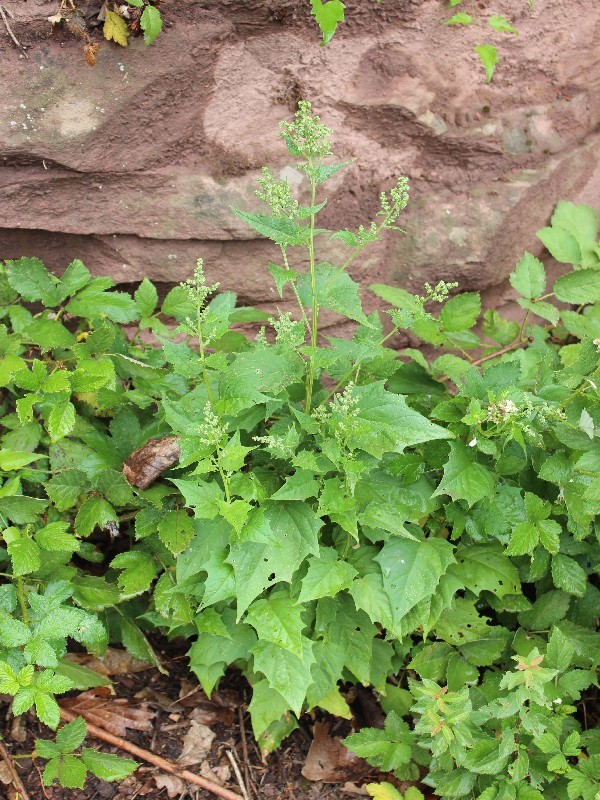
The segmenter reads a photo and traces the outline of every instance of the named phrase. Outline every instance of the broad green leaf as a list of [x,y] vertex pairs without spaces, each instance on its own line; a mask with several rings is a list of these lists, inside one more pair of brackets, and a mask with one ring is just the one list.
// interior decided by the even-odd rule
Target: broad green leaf
[[518,298],[517,301],[520,306],[535,315],[549,321],[554,325],[558,324],[560,317],[560,312],[553,304],[543,301],[530,300],[523,298]]
[[483,739],[475,744],[473,748],[468,751],[464,761],[465,766],[470,770],[478,774],[495,775],[500,774],[505,770],[510,755],[514,752],[515,746],[513,731],[506,731],[507,735],[500,742],[496,739]]
[[598,235],[598,215],[596,211],[587,205],[563,201],[559,201],[553,213],[551,223],[553,227],[561,228],[570,232],[578,242],[583,258],[582,263],[584,267],[591,266],[598,263],[599,257],[596,251]]
[[298,500],[303,501],[318,494],[320,489],[320,484],[315,478],[314,473],[307,470],[297,470],[293,475],[286,477],[284,485],[270,498],[273,500]]
[[126,650],[138,659],[145,661],[157,667],[159,671],[166,674],[158,657],[140,628],[130,619],[122,615],[120,619],[121,637],[124,646]]
[[111,684],[110,680],[97,672],[82,665],[63,659],[55,668],[56,673],[69,679],[73,685],[73,688],[82,691]]
[[518,524],[513,530],[511,534],[509,545],[506,550],[506,555],[514,556],[519,555],[532,554],[539,541],[539,530],[536,524],[531,522],[524,522]]
[[444,467],[444,475],[433,496],[448,494],[454,501],[464,499],[470,507],[485,497],[491,495],[494,489],[495,482],[492,473],[484,466],[475,461],[475,453],[460,442],[451,442],[450,447],[450,456]]
[[18,452],[2,449],[0,451],[0,470],[7,472],[10,471],[18,470],[35,461],[48,458],[43,454],[38,454],[26,452]]
[[260,234],[280,245],[287,246],[304,244],[307,239],[308,226],[300,226],[293,220],[286,217],[279,217],[242,211],[238,209],[232,208],[232,211],[241,219]]
[[503,552],[502,546],[498,543],[487,543],[485,544],[472,544],[458,548],[456,555],[457,565],[452,567],[452,573],[459,576],[469,590],[475,594],[479,594],[483,591],[491,592],[500,598],[512,594],[520,594],[521,586],[518,569]]
[[186,504],[195,510],[195,514],[197,518],[213,519],[217,515],[219,507],[218,502],[223,499],[224,495],[222,490],[216,482],[211,482],[180,480],[172,479],[172,483],[174,483],[185,498]]
[[8,518],[18,525],[35,522],[48,506],[48,501],[21,495],[16,496],[10,496],[0,497],[0,517]]
[[[60,785],[70,789],[82,789],[85,783],[87,771],[85,766],[78,757],[71,755],[63,755],[58,760],[57,773],[56,777]],[[44,779],[46,782],[46,772],[44,772]]]
[[481,304],[479,292],[470,292],[458,295],[447,301],[440,314],[440,321],[443,325],[444,331],[451,332],[462,331],[467,330],[474,326],[481,311]]
[[20,684],[16,673],[10,665],[0,660],[0,692],[11,695],[15,695],[20,688]]
[[538,231],[537,235],[551,255],[559,262],[577,265],[581,263],[582,256],[580,248],[576,238],[567,230],[553,226],[544,228]]
[[55,699],[50,693],[43,691],[35,691],[35,707],[37,715],[41,721],[53,730],[57,728],[60,722],[60,709]]
[[118,581],[119,586],[126,597],[132,597],[147,590],[158,572],[157,567],[152,557],[147,553],[140,551],[129,551],[117,555],[111,562],[111,567],[123,570],[119,576]]
[[76,469],[67,469],[54,475],[45,485],[48,496],[59,511],[64,511],[75,505],[87,483],[86,477],[84,473]]
[[536,258],[527,251],[510,276],[510,280],[511,286],[523,296],[528,299],[533,299],[539,297],[544,293],[546,286],[546,277],[544,265]]
[[13,530],[9,528],[4,531],[3,536],[7,545],[7,549],[12,561],[12,568],[13,576],[18,577],[36,572],[42,565],[42,560],[41,551],[37,543],[30,538],[26,534],[15,536],[10,542],[7,536],[8,531]]
[[271,642],[293,653],[302,659],[303,647],[303,639],[302,632],[305,626],[302,620],[303,607],[293,601],[287,593],[272,593],[267,599],[255,600],[248,610],[245,621],[254,627],[260,641]]
[[312,682],[311,667],[315,662],[312,652],[312,644],[308,640],[304,640],[302,659],[288,650],[269,642],[259,641],[254,645],[252,652],[254,659],[254,670],[263,673],[271,686],[284,698],[296,715],[300,715],[308,688]]
[[281,581],[290,582],[293,574],[309,554],[317,555],[319,551],[318,534],[323,522],[308,505],[292,502],[281,502],[268,509],[263,522],[256,535],[259,541],[244,541],[232,544],[227,561],[234,569],[238,619],[249,606],[268,586]]
[[30,302],[41,301],[46,307],[59,304],[60,291],[57,287],[57,280],[46,269],[41,261],[37,258],[22,258],[18,260],[9,260],[5,262],[7,267],[8,281],[11,287],[20,294],[23,299]]
[[339,23],[344,21],[344,14],[345,4],[339,0],[311,0],[312,12],[322,33],[322,45],[329,43],[333,37]]
[[56,734],[56,745],[60,748],[60,752],[64,754],[70,753],[78,748],[83,742],[87,733],[87,727],[85,721],[81,716],[71,722],[64,725]]
[[395,625],[399,625],[403,617],[421,601],[430,596],[435,592],[440,579],[450,564],[454,562],[453,546],[444,539],[430,538],[420,542],[407,539],[393,538],[386,542],[374,560],[380,564],[384,591],[388,596]]
[[89,771],[97,777],[103,780],[109,781],[122,780],[135,771],[139,764],[131,759],[126,759],[110,753],[106,753],[88,748],[84,748],[81,754],[82,760]]
[[75,408],[70,401],[57,403],[51,411],[47,421],[47,427],[51,440],[55,442],[65,437],[72,431],[75,424]]
[[548,643],[545,660],[545,664],[548,668],[563,672],[570,666],[574,653],[574,649],[559,628],[553,628]]
[[[360,295],[360,287],[350,276],[346,271],[330,263],[324,262],[315,265],[317,301],[320,307],[329,309],[356,321],[366,323],[367,319],[363,311]],[[297,285],[298,293],[302,303],[307,307],[312,306],[312,283],[310,273],[305,273],[298,278]]]
[[463,25],[467,26],[473,24],[473,19],[469,13],[463,12],[457,12],[450,19],[445,20],[444,24],[449,25]]
[[94,320],[108,319],[118,323],[125,324],[135,321],[140,317],[136,302],[127,293],[112,291],[106,291],[93,284],[91,284],[79,292],[67,305],[66,310],[71,314]]
[[268,269],[275,282],[280,298],[282,298],[284,286],[288,283],[292,283],[296,279],[299,274],[296,270],[290,269],[285,269],[284,267],[274,264],[269,264]]
[[274,722],[281,719],[290,709],[288,702],[277,692],[270,686],[268,680],[262,679],[253,684],[252,689],[252,699],[248,708],[251,718],[254,735],[258,739],[269,727]]
[[84,264],[76,258],[66,269],[61,276],[58,288],[59,296],[59,302],[63,302],[67,297],[74,294],[85,286],[90,279],[90,274]]
[[154,6],[146,5],[140,19],[140,24],[144,34],[144,40],[147,45],[151,44],[156,38],[162,30],[163,24],[162,18],[159,10]]
[[502,32],[510,33],[518,35],[518,31],[510,24],[506,18],[500,15],[493,15],[488,18],[488,24],[497,31]]
[[[141,317],[148,317],[154,313],[158,302],[158,293],[153,283],[145,277],[134,293],[134,298],[137,304],[138,310]],[[149,5],[147,8],[151,8]]]
[[347,166],[353,162],[350,161],[349,161],[328,165],[320,164],[315,167],[314,175],[316,184],[321,184],[325,182],[338,172],[345,168]]
[[485,69],[487,81],[487,84],[491,82],[496,66],[499,60],[497,49],[493,46],[488,44],[475,46],[475,50],[478,54]]
[[386,391],[382,382],[378,382],[355,387],[351,395],[358,400],[357,412],[349,439],[349,446],[354,449],[360,449],[379,459],[385,452],[402,452],[407,447],[432,440],[449,438],[453,435],[447,430],[430,422],[428,419],[409,407],[403,397]]
[[74,526],[75,532],[79,537],[88,537],[96,527],[103,528],[109,523],[118,523],[118,518],[111,504],[102,498],[95,496],[90,496],[82,504],[76,516]]
[[217,410],[224,414],[235,414],[276,397],[287,390],[289,386],[300,379],[304,371],[303,362],[294,354],[274,352],[271,348],[239,353],[222,378],[220,385],[220,397],[216,404]]
[[579,305],[583,304],[594,303],[600,300],[600,269],[581,269],[558,278],[553,287],[557,299],[563,302]]
[[161,313],[168,317],[173,317],[179,322],[185,322],[187,317],[193,317],[195,310],[193,302],[190,300],[189,295],[185,288],[181,286],[176,286],[168,292],[161,306]]
[[165,512],[158,525],[158,533],[161,540],[165,546],[173,555],[177,555],[183,551],[191,541],[194,535],[193,519],[182,509]]
[[569,594],[575,595],[581,597],[585,594],[587,582],[587,577],[585,572],[574,559],[562,554],[553,555],[552,564],[552,575],[555,586]]
[[302,588],[297,602],[302,603],[328,596],[332,598],[345,589],[349,588],[354,578],[358,573],[352,566],[345,561],[340,559],[337,551],[330,547],[320,547],[319,557],[312,557],[308,559],[308,570],[302,581]]
[[50,350],[58,348],[68,348],[75,344],[76,340],[72,333],[56,319],[37,319],[27,326],[23,332],[23,336],[28,340],[39,346],[41,352],[47,352]]
[[411,761],[413,735],[407,723],[405,722],[392,711],[386,718],[384,730],[372,728],[365,728],[343,740],[345,745],[353,752],[365,759],[372,765],[386,772],[394,770]]

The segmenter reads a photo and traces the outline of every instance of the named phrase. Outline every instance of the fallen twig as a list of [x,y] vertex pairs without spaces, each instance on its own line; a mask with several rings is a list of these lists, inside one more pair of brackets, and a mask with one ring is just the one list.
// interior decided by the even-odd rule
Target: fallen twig
[[15,800],[30,800],[30,799],[17,771],[13,760],[0,740],[0,757],[6,764],[10,775],[13,786],[17,794]]
[[244,798],[244,800],[250,800],[248,792],[245,785],[239,768],[233,752],[228,750],[226,754],[231,764]]
[[245,729],[244,718],[244,711],[241,705],[238,709],[240,733],[241,737],[244,770],[244,774],[247,787],[251,790],[253,790],[252,781],[252,777],[250,771],[250,763],[249,761]]
[[0,4],[0,16],[2,19],[9,35],[17,47],[22,50],[22,51],[26,59],[28,55],[25,48],[19,41],[15,35],[8,21],[8,16],[12,17],[11,12]]
[[[192,784],[196,785],[225,800],[240,800],[241,795],[224,788],[213,782],[184,769],[180,769],[177,765],[149,751],[139,747],[120,737],[114,735],[86,721],[88,730],[91,735],[158,767],[162,770]],[[72,721],[78,716],[62,708],[60,710],[61,718],[66,722]]]

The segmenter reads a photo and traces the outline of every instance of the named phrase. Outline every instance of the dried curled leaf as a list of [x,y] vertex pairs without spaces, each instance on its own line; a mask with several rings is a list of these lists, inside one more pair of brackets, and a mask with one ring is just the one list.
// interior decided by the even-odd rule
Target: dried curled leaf
[[66,698],[61,701],[61,706],[72,713],[82,717],[87,721],[117,736],[125,736],[127,728],[144,731],[152,730],[152,721],[155,716],[155,712],[151,711],[144,705],[137,707],[131,706],[128,700],[121,698],[112,699],[110,687],[100,687],[93,690],[85,692],[73,698]]
[[90,67],[95,66],[96,60],[96,55],[99,50],[99,45],[92,43],[88,43],[84,46],[84,50],[86,61]]
[[308,780],[329,783],[343,783],[356,774],[364,773],[366,764],[344,746],[340,738],[329,736],[329,724],[325,722],[316,722],[313,731],[314,736],[302,772],[303,777]]
[[178,460],[180,456],[179,437],[166,437],[162,439],[151,439],[140,448],[133,452],[125,462],[122,469],[124,475],[129,483],[141,489],[145,489],[149,486]]
[[112,40],[122,46],[127,46],[130,32],[125,20],[115,12],[107,10],[103,30],[104,37],[108,40]]
[[136,658],[126,651],[118,648],[108,647],[103,657],[96,657],[87,653],[68,653],[65,658],[74,663],[85,667],[105,676],[129,674],[147,670],[153,668],[151,664]]

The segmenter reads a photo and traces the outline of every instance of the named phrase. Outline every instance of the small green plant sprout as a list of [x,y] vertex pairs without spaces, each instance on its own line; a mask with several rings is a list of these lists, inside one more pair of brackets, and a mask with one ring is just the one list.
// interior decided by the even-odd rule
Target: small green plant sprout
[[314,16],[322,34],[322,45],[329,44],[337,29],[339,23],[344,21],[344,14],[345,4],[339,0],[310,0],[312,8],[311,14]]
[[79,749],[83,742],[87,733],[87,727],[83,718],[79,717],[63,726],[57,731],[55,742],[41,739],[35,740],[35,756],[48,760],[43,773],[43,785],[50,786],[56,783],[66,788],[83,788],[88,773],[105,781],[123,780],[139,766],[137,762],[90,748]]
[[482,45],[477,45],[474,50],[477,52],[484,67],[486,75],[487,83],[491,82],[496,67],[500,58],[498,54],[497,48],[489,44]]

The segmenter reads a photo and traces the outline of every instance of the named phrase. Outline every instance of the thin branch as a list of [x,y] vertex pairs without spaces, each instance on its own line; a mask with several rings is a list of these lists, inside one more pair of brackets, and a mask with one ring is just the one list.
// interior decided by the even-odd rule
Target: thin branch
[[240,770],[234,755],[233,751],[227,750],[226,754],[230,762],[243,795],[244,800],[250,800],[250,798],[242,777]]
[[250,771],[250,762],[249,762],[247,745],[244,718],[244,711],[241,705],[238,708],[239,723],[242,747],[243,757],[244,772],[246,783],[249,788],[253,788],[251,785],[252,777]]
[[[162,770],[192,784],[200,787],[213,794],[226,800],[240,800],[241,795],[193,773],[188,770],[179,768],[175,763],[171,762],[120,737],[114,735],[90,723],[86,720],[88,732],[93,736],[126,752],[156,766]],[[61,718],[66,722],[71,722],[78,716],[60,707]]]
[[0,742],[0,757],[6,764],[10,775],[11,781],[19,799],[20,800],[30,800],[29,796],[25,788],[17,771],[13,760],[1,741]]
[[0,4],[0,16],[2,19],[9,35],[15,44],[24,54],[25,58],[29,58],[25,48],[19,41],[13,32],[9,22],[8,21],[8,15],[12,18],[12,14]]
[[519,340],[498,350],[488,354],[482,357],[471,362],[471,366],[477,366],[487,361],[511,351],[519,348],[527,344],[527,341],[521,341]]

